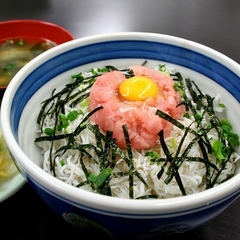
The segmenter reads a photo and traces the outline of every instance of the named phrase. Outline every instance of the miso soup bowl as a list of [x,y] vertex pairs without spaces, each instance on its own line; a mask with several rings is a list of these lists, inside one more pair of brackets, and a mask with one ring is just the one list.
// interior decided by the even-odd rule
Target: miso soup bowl
[[[13,40],[18,41],[22,38],[24,42],[35,43],[44,42],[49,41],[54,43],[54,45],[59,45],[66,42],[74,39],[73,35],[66,29],[56,24],[49,22],[39,20],[31,19],[12,19],[14,20],[2,21],[0,23],[0,45],[4,44],[7,41]],[[1,75],[0,78],[0,91],[4,92],[4,91],[8,85],[8,81],[4,80],[5,81],[1,80]],[[16,56],[17,60],[20,56],[17,51]],[[12,61],[17,61],[13,58],[12,56]],[[0,55],[0,59],[2,59],[1,54]],[[2,63],[1,66],[2,68]]]
[[134,33],[116,33],[92,36],[64,43],[51,49],[37,57],[20,70],[10,83],[4,95],[1,107],[2,111],[1,118],[4,137],[16,164],[27,182],[54,211],[63,218],[77,227],[86,225],[94,231],[101,231],[116,239],[144,239],[159,235],[184,233],[200,226],[218,215],[240,196],[240,163],[237,163],[235,175],[227,181],[215,187],[196,194],[167,199],[138,200],[130,199],[124,199],[97,194],[76,188],[65,183],[44,172],[42,168],[42,156],[38,147],[34,142],[37,128],[36,118],[40,109],[40,102],[50,96],[53,89],[60,89],[71,80],[70,76],[81,71],[86,71],[93,67],[103,66],[109,64],[118,67],[125,67],[131,64],[140,64],[146,60],[151,63],[164,63],[179,70],[183,75],[191,78],[199,83],[204,91],[211,95],[219,92],[223,98],[225,105],[229,108],[228,117],[232,124],[235,132],[240,135],[239,121],[240,117],[240,65],[223,54],[198,43],[172,36],[150,33],[132,32]]

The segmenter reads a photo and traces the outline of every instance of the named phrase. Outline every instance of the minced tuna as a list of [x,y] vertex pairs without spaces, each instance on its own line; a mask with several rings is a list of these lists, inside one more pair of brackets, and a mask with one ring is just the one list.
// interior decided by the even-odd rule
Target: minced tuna
[[168,74],[162,73],[144,66],[130,66],[136,76],[146,76],[155,82],[159,89],[159,93],[156,99],[151,98],[151,97],[143,101],[127,101],[122,98],[119,93],[119,85],[126,79],[122,72],[116,71],[108,72],[99,77],[98,77],[91,90],[89,98],[90,106],[89,104],[90,111],[101,105],[103,108],[92,115],[92,121],[99,125],[103,131],[109,130],[113,132],[113,137],[116,139],[118,146],[125,150],[126,146],[125,139],[123,132],[122,126],[127,125],[131,143],[133,149],[140,150],[148,149],[154,147],[159,141],[158,133],[163,129],[165,137],[169,136],[172,129],[172,124],[164,120],[156,115],[156,110],[159,109],[165,112],[174,118],[179,119],[182,115],[184,110],[184,106],[179,106],[180,100],[180,94],[174,90],[174,82]]

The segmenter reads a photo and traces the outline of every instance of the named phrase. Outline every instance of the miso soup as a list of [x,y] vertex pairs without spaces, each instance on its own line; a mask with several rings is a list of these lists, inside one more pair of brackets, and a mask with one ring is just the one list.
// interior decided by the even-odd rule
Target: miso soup
[[1,43],[0,44],[0,88],[7,86],[8,84],[16,73],[25,65],[34,58],[45,51],[57,45],[54,42],[50,41],[45,41],[39,42],[33,41],[29,41],[22,39],[11,39]]

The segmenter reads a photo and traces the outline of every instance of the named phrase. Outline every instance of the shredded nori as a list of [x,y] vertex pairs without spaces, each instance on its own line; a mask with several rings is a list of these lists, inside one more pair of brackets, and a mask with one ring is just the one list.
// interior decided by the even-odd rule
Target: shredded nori
[[[193,161],[205,163],[206,175],[206,189],[211,188],[220,183],[218,179],[234,151],[234,147],[229,142],[220,121],[215,113],[213,104],[214,98],[202,92],[194,82],[189,79],[185,79],[186,85],[183,84],[183,78],[179,72],[174,75],[174,79],[178,81],[178,84],[177,88],[181,94],[182,102],[186,107],[186,112],[189,112],[188,116],[195,116],[195,121],[198,125],[198,131],[191,129],[191,125],[187,127],[169,115],[161,111],[160,109],[156,111],[156,115],[170,122],[177,127],[185,131],[176,152],[173,157],[164,141],[163,131],[159,132],[161,146],[166,156],[166,158],[152,159],[153,162],[162,162],[163,164],[157,176],[160,179],[165,171],[168,177],[165,179],[165,183],[169,184],[174,176],[183,195],[187,194],[186,193],[180,177],[178,173],[178,170],[184,161]],[[213,147],[211,143],[211,139],[209,139],[207,134],[211,129],[215,129],[218,134],[218,138],[224,147],[225,156],[220,162],[216,160],[216,163],[211,162],[209,158],[209,154],[214,154]],[[179,156],[182,144],[188,134],[193,134],[195,137],[185,149],[183,153]],[[192,146],[197,143],[203,157],[190,157],[187,155],[191,152]],[[202,122],[204,115],[209,119],[210,125],[204,128]],[[238,136],[234,135],[237,146],[239,143]],[[188,90],[191,96],[189,99],[185,93]]]
[[[85,175],[86,180],[78,184],[77,188],[86,185],[90,185],[94,192],[111,196],[110,183],[111,179],[126,176],[129,178],[129,198],[134,198],[134,178],[138,179],[146,185],[148,185],[141,175],[134,167],[133,154],[127,125],[122,126],[127,148],[126,152],[118,147],[111,131],[107,131],[104,135],[98,125],[90,124],[88,120],[97,111],[101,111],[101,106],[86,115],[78,126],[72,133],[58,132],[59,118],[59,114],[64,112],[64,106],[67,102],[72,108],[84,101],[88,98],[90,89],[97,77],[107,72],[116,71],[120,71],[128,78],[134,76],[133,70],[125,68],[120,70],[113,66],[107,66],[102,69],[92,69],[92,76],[86,77],[81,73],[72,76],[73,82],[66,85],[59,93],[54,89],[50,98],[42,102],[42,106],[37,119],[37,122],[40,126],[41,133],[44,133],[44,122],[47,116],[57,119],[50,135],[43,135],[35,139],[35,142],[50,141],[50,163],[52,173],[55,177],[55,158],[59,157],[69,150],[79,151],[79,162]],[[196,84],[189,79],[183,79],[181,74],[178,72],[171,75],[175,82],[175,90],[180,93],[182,102],[178,105],[184,105],[186,110],[186,116],[195,116],[194,123],[198,124],[198,130],[193,129],[189,126],[184,125],[166,113],[158,109],[155,114],[164,119],[184,131],[184,135],[181,140],[175,153],[171,154],[164,139],[164,130],[159,132],[159,140],[165,156],[161,158],[151,158],[151,162],[157,164],[161,164],[161,169],[157,175],[158,179],[162,179],[164,171],[168,177],[163,181],[167,184],[171,183],[172,179],[175,178],[183,196],[187,194],[178,171],[184,161],[196,162],[202,162],[206,168],[206,189],[210,188],[219,183],[218,178],[228,162],[231,155],[234,151],[234,147],[228,144],[228,140],[221,124],[214,111],[213,98],[206,94],[203,94]],[[219,140],[223,145],[225,157],[219,162],[214,163],[210,162],[208,155],[214,153],[211,142],[207,134],[213,127],[219,134]],[[95,135],[96,145],[88,144],[82,144],[76,140],[77,136],[87,128]],[[123,158],[128,167],[128,171],[115,173],[112,171],[118,158]],[[99,176],[95,175],[88,171],[86,165],[87,161],[97,162],[100,166],[100,171]],[[194,144],[198,144],[203,157],[191,157],[189,154]],[[61,139],[66,139],[67,145],[53,151],[54,142]],[[184,141],[188,134],[193,134],[194,138],[181,154]],[[210,125],[203,128],[202,120],[205,114],[209,118]],[[155,194],[137,197],[137,199],[159,198]],[[186,90],[190,93],[191,97],[187,97]],[[237,138],[236,144],[239,143]],[[146,65],[145,61],[142,65]]]

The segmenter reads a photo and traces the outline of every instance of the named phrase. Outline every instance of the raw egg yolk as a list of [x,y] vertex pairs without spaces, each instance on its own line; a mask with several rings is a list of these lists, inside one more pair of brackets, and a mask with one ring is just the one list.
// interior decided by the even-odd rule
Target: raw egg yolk
[[154,81],[147,77],[141,76],[135,76],[133,77],[128,79],[122,82],[119,88],[119,91],[121,95],[122,96],[126,99],[132,101],[139,101],[144,100],[151,97],[151,98],[156,99],[158,95],[159,89],[158,91],[158,87]]

